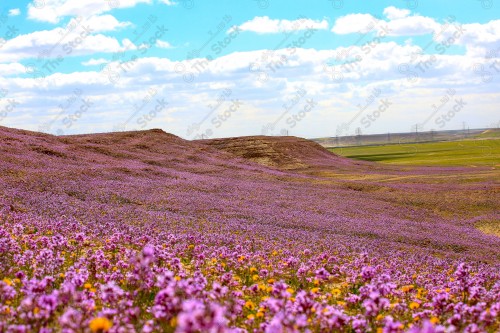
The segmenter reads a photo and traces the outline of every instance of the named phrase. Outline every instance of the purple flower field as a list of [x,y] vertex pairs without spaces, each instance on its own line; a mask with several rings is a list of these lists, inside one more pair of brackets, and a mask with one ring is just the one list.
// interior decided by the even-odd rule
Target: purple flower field
[[260,138],[258,155],[252,155],[240,141],[187,141],[158,130],[60,137],[0,127],[0,332],[305,332],[500,332],[500,238],[482,233],[474,227],[477,222],[498,220],[500,196],[497,171],[490,168],[417,168],[386,166],[365,162],[355,162],[332,154],[308,141],[295,138]]

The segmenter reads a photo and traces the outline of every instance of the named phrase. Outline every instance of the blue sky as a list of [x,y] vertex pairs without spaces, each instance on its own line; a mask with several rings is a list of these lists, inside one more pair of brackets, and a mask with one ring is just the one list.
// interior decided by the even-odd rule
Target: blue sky
[[500,24],[497,1],[468,0],[459,2],[448,0],[424,1],[310,1],[250,0],[228,1],[176,0],[48,0],[26,1],[0,0],[0,125],[59,134],[66,134],[159,128],[188,139],[264,134],[273,135],[290,134],[309,138],[352,134],[358,129],[365,133],[404,132],[417,126],[422,130],[498,126],[498,107],[500,100]]

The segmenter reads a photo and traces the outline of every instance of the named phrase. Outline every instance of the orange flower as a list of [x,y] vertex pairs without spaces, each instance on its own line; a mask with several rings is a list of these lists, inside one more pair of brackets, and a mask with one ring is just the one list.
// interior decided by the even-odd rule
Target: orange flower
[[92,319],[89,324],[89,327],[92,332],[107,332],[112,326],[112,322],[108,319],[104,317],[99,317]]
[[415,310],[413,309],[418,309],[420,306],[420,304],[416,302],[411,302],[409,305],[410,309]]
[[402,286],[401,289],[404,292],[408,292],[412,290],[413,290],[414,286],[415,285],[404,285],[406,286]]

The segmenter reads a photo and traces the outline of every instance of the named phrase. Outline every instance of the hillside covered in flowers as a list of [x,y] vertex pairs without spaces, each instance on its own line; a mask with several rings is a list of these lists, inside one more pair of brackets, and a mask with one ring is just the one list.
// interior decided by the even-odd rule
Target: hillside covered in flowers
[[295,138],[245,138],[217,141],[187,141],[159,130],[59,137],[0,127],[0,332],[180,332],[500,332],[500,237],[482,233],[474,226],[485,221],[498,221],[500,196],[497,170],[486,168],[393,167],[349,160],[335,155],[306,140]]

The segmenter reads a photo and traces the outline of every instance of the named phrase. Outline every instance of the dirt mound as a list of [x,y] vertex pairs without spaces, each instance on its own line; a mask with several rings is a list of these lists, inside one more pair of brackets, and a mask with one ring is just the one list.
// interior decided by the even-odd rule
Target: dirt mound
[[301,138],[289,136],[283,137],[259,136],[252,136],[248,137],[243,137],[203,140],[198,141],[205,144],[230,153],[236,156],[270,167],[288,170],[303,169],[315,167],[326,167],[346,165],[352,165],[351,161],[345,158],[339,156],[327,150],[317,143],[312,141]]
[[28,165],[34,169],[58,163],[61,167],[78,166],[78,168],[93,168],[97,166],[102,169],[115,168],[124,169],[133,169],[136,173],[146,174],[151,171],[172,170],[202,174],[208,173],[223,172],[227,170],[242,170],[242,172],[262,172],[265,168],[250,161],[243,161],[234,155],[199,142],[186,140],[158,129],[142,131],[118,132],[93,134],[58,136],[8,128],[0,126],[0,153],[5,160],[11,160],[13,169]]
[[349,169],[355,164],[361,164],[340,156],[329,151],[316,142],[292,136],[283,137],[257,136],[189,141],[159,129],[140,131],[58,136],[8,128],[0,126],[0,140],[2,144],[0,151],[12,153],[22,159],[28,158],[22,152],[33,151],[40,156],[63,159],[80,163],[95,163],[102,162],[120,164],[130,161],[163,167],[173,168],[184,167],[193,171],[210,166],[218,168],[232,168],[265,167],[280,170],[304,170],[311,171],[323,169]]

